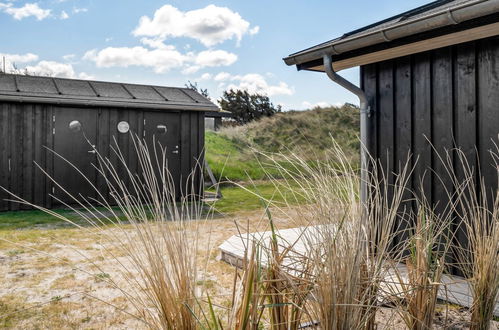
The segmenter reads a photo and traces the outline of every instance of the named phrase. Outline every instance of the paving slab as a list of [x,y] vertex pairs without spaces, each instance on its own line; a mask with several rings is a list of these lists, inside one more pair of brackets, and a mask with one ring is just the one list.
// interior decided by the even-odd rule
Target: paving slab
[[[319,236],[314,234],[318,227],[296,227],[298,228],[285,229],[276,231],[276,238],[278,247],[281,252],[287,249],[289,251],[284,263],[284,267],[288,267],[290,271],[299,273],[301,268],[298,264],[300,259],[308,255],[307,247],[311,246],[315,237]],[[243,266],[247,251],[255,244],[265,249],[269,249],[272,236],[271,231],[233,235],[219,246],[221,260],[240,268]],[[438,293],[438,299],[466,307],[471,307],[472,301],[471,288],[468,282],[464,278],[457,276],[443,275],[441,286]],[[397,264],[395,269],[389,269],[386,273],[382,286],[382,291],[391,292],[392,298],[400,294],[402,290],[400,280],[407,282],[407,267],[403,264]],[[259,257],[263,266],[267,263],[267,257],[265,252]],[[495,306],[494,315],[499,317],[499,303]]]

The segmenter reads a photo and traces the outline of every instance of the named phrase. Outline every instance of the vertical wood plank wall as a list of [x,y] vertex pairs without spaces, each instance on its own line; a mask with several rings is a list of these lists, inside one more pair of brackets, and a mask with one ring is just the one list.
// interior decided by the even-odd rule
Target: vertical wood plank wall
[[[53,185],[47,177],[34,163],[38,164],[49,173],[53,173],[53,154],[46,148],[53,149],[53,135],[52,135],[54,106],[37,104],[0,102],[0,186],[25,199],[29,202],[49,208],[55,206],[53,200],[49,196]],[[114,135],[131,171],[137,171],[138,165],[133,144],[128,137],[123,134],[116,134],[116,124],[120,121],[125,120],[129,122],[131,130],[137,132],[141,136],[143,129],[143,112],[139,109],[94,108],[99,114],[96,145],[100,153],[117,163],[116,155],[110,150],[110,145],[115,145],[113,138]],[[204,113],[195,111],[182,111],[180,123],[180,151],[183,188],[187,185],[186,180],[193,168],[197,165],[203,154],[204,144]],[[0,188],[0,211],[30,209],[18,203],[5,201],[11,197]],[[109,197],[105,180],[98,174],[96,185],[104,196]],[[200,177],[198,174],[194,187],[195,192],[201,192]],[[127,178],[122,167],[118,166],[123,174],[123,178]]]
[[[44,168],[51,168],[51,162],[44,147],[52,147],[52,106],[45,105],[2,103],[0,107],[0,186],[25,199],[30,202],[50,207],[51,203],[49,196],[48,180],[34,164],[35,162]],[[11,199],[10,195],[2,190],[0,192],[0,211],[26,209],[30,207],[17,203],[4,200]]]
[[[413,154],[413,161],[415,165],[410,188],[418,194],[420,186],[429,200],[436,207],[437,212],[445,212],[445,207],[448,197],[446,190],[452,192],[452,186],[438,153],[457,147],[461,148],[470,163],[480,170],[489,192],[497,190],[497,170],[490,152],[495,149],[494,142],[499,143],[499,37],[494,37],[364,66],[361,71],[361,86],[365,91],[371,107],[376,112],[369,119],[369,152],[379,160],[385,170],[396,173],[407,159],[409,153]],[[459,177],[464,175],[457,165],[456,155],[450,155]],[[465,233],[461,230],[456,238],[460,241],[466,243]],[[492,192],[487,198],[492,199]],[[393,183],[393,176],[389,181]]]

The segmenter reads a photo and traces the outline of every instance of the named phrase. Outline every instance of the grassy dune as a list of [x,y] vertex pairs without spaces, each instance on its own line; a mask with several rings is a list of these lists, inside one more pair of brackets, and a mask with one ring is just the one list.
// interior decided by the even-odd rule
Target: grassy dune
[[[321,159],[325,151],[332,147],[332,137],[338,142],[347,155],[354,162],[358,161],[359,142],[358,137],[359,121],[358,108],[352,105],[346,104],[341,107],[319,108],[307,111],[289,111],[242,126],[224,128],[218,132],[206,132],[206,157],[215,175],[219,178],[225,178],[236,181],[245,181],[249,178],[258,180],[266,178],[262,166],[261,161],[264,168],[266,162],[255,155],[255,150],[270,153],[292,153],[311,160]],[[271,173],[276,174],[272,169],[267,168]]]

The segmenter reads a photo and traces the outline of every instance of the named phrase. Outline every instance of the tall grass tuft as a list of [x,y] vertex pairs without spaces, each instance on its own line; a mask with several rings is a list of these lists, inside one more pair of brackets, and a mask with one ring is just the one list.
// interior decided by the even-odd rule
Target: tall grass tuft
[[105,193],[84,176],[82,172],[66,160],[69,166],[73,167],[75,173],[94,188],[98,198],[94,199],[73,195],[58,183],[53,182],[70,197],[72,203],[61,203],[79,215],[86,224],[76,223],[60,214],[16,197],[16,201],[27,204],[74,225],[95,237],[95,242],[100,245],[105,264],[99,264],[86,256],[84,251],[74,251],[86,258],[91,267],[87,269],[79,269],[85,272],[112,273],[105,281],[120,291],[130,307],[121,310],[151,329],[196,329],[203,321],[199,298],[201,293],[196,285],[198,277],[198,231],[199,221],[190,221],[203,218],[203,210],[193,175],[188,181],[182,199],[178,201],[174,180],[168,171],[166,150],[155,142],[153,150],[149,150],[147,144],[138,137],[131,136],[139,162],[139,173],[132,173],[127,161],[117,145],[111,148],[119,163],[113,163],[96,149],[98,165],[95,165],[109,192],[110,200],[106,198]]
[[418,200],[419,205],[414,228],[408,229],[411,233],[405,242],[403,247],[409,253],[400,260],[406,265],[407,272],[401,271],[401,267],[393,267],[400,290],[393,294],[397,296],[396,303],[396,309],[408,329],[419,330],[432,329],[439,290],[442,284],[442,277],[448,266],[446,262],[453,240],[451,231],[452,217],[452,207],[448,207],[446,211],[439,214],[435,213],[427,201],[423,198]]
[[[369,200],[364,204],[360,202],[358,194],[360,181],[360,173],[351,167],[347,157],[335,143],[326,160],[312,163],[296,155],[279,155],[277,162],[272,155],[267,155],[267,160],[279,170],[281,179],[272,180],[284,204],[268,202],[283,213],[297,225],[305,227],[302,240],[306,252],[307,278],[310,281],[306,317],[322,329],[374,329],[381,283],[389,268],[386,263],[386,258],[398,258],[391,243],[398,231],[397,220],[410,173],[409,165],[402,167],[401,173],[389,188],[383,169],[372,159],[370,166],[369,189]],[[299,201],[304,205],[290,213],[287,208]],[[393,194],[393,198],[387,198],[389,189]]]
[[[498,302],[499,286],[499,260],[498,256],[499,246],[499,190],[489,191],[485,188],[491,184],[485,182],[479,171],[473,166],[473,162],[462,151],[457,150],[455,154],[461,173],[449,171],[459,195],[456,214],[461,220],[463,225],[461,230],[467,235],[469,241],[458,244],[461,268],[468,280],[472,291],[473,301],[471,312],[471,322],[470,329],[477,330],[489,330],[495,307]],[[499,175],[499,167],[497,163],[499,149],[496,145],[496,152],[492,152],[492,158],[496,160],[495,167]]]
[[313,285],[309,275],[306,258],[294,250],[294,245],[299,241],[289,242],[279,235],[278,231],[274,224],[271,211],[266,207],[266,212],[271,231],[270,237],[260,236],[256,234],[248,234],[246,255],[244,259],[243,272],[238,289],[234,291],[233,317],[229,322],[230,328],[239,329],[258,329],[262,326],[277,330],[295,330],[300,329],[303,319],[310,319],[307,310],[308,296]]

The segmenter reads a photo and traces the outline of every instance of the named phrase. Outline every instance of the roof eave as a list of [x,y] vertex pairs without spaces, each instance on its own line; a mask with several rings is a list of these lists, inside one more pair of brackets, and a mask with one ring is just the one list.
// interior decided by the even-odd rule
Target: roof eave
[[146,102],[131,100],[95,99],[67,98],[32,95],[20,95],[0,94],[0,101],[22,103],[36,103],[60,105],[73,106],[92,106],[128,108],[159,110],[172,110],[205,111],[216,112],[220,110],[215,104],[195,103],[171,103],[167,104],[163,103]]
[[306,50],[292,54],[282,59],[288,66],[295,65],[299,65],[320,59],[325,55],[335,56],[360,49],[386,43],[409,36],[460,23],[465,21],[499,12],[499,0],[478,0],[464,3],[446,10],[438,12],[413,20],[403,21],[398,24],[364,34],[356,35],[342,39],[338,39],[322,46],[312,47]]

